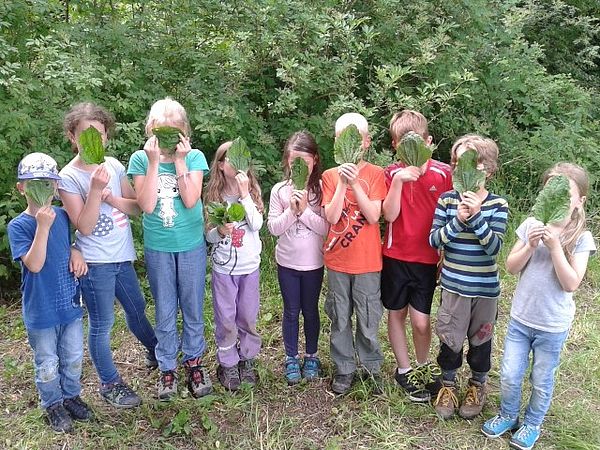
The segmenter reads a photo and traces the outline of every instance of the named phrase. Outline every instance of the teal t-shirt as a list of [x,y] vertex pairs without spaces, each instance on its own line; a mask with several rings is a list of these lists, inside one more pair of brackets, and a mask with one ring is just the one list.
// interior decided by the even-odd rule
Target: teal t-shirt
[[[203,209],[201,199],[191,208],[186,208],[179,194],[178,183],[176,179],[175,163],[159,163],[159,170],[157,187],[158,193],[157,204],[152,214],[143,213],[144,247],[155,251],[172,252],[179,252],[192,250],[204,242],[204,228]],[[148,164],[148,159],[144,150],[138,150],[131,156],[127,172],[128,176],[146,175]],[[200,150],[192,149],[186,157],[186,166],[190,172],[199,171],[208,172],[208,165],[204,155]]]

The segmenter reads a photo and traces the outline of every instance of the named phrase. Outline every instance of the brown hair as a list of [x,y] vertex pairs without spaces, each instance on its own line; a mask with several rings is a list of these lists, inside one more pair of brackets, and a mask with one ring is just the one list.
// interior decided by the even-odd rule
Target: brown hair
[[[69,134],[74,135],[76,129],[82,120],[97,121],[104,125],[108,137],[112,135],[115,125],[115,117],[107,110],[100,106],[90,102],[82,102],[74,105],[71,108],[66,114],[63,123],[63,128],[66,136],[70,140]],[[72,142],[72,148],[75,154],[77,152],[77,147],[76,143]]]
[[289,157],[292,150],[309,154],[314,157],[314,165],[306,186],[309,194],[309,201],[314,204],[320,206],[322,195],[320,181],[322,173],[321,160],[317,144],[312,134],[305,130],[294,133],[289,137],[284,146],[282,159],[283,171],[287,180],[291,177],[291,171],[289,163]]
[[[219,163],[224,161],[226,156],[227,151],[234,142],[228,141],[219,146],[215,153],[211,166],[209,180],[204,190],[203,201],[206,204],[213,202],[223,202],[222,194],[225,188],[226,182],[223,172],[219,167]],[[249,180],[249,192],[252,199],[256,205],[258,210],[262,213],[264,209],[264,206],[261,195],[261,190],[256,176],[251,166],[247,173]]]
[[497,144],[492,139],[483,137],[475,134],[468,134],[459,138],[453,145],[451,151],[451,167],[455,169],[458,159],[456,155],[457,151],[461,146],[465,146],[466,148],[476,150],[478,157],[478,163],[482,163],[488,176],[492,175],[496,172],[498,165],[498,158],[499,150]]
[[[577,187],[580,197],[587,197],[589,190],[589,177],[585,169],[578,165],[561,161],[549,169],[543,175],[542,183],[544,186],[550,178],[557,175],[563,175],[572,180]],[[582,205],[573,210],[570,220],[560,234],[560,241],[566,256],[570,258],[573,254],[576,245],[579,238],[586,228],[586,220],[585,211]]]
[[410,131],[415,132],[422,136],[425,141],[429,138],[428,123],[424,115],[417,111],[405,109],[403,111],[395,113],[391,119],[389,126],[389,132],[392,139],[397,145],[404,135]]

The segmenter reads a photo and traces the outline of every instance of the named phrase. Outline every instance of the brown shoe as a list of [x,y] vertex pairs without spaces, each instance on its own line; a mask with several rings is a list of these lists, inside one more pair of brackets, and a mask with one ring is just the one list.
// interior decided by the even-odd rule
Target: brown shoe
[[486,384],[478,382],[472,379],[469,380],[469,386],[464,401],[460,407],[459,414],[463,419],[472,419],[479,415],[481,412],[486,399]]
[[454,382],[444,380],[442,388],[439,391],[436,399],[434,402],[435,411],[442,419],[450,419],[454,414],[458,405],[457,391]]

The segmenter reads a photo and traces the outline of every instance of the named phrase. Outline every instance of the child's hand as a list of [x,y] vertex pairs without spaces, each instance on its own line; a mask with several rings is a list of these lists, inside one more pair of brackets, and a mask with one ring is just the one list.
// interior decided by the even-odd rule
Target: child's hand
[[307,190],[294,190],[292,194],[291,202],[296,203],[296,213],[299,214],[303,213],[307,206],[308,201],[307,196]]
[[177,144],[175,153],[174,154],[174,159],[184,159],[188,155],[191,150],[190,139],[182,134],[179,134],[180,142]]
[[151,136],[146,142],[143,148],[148,158],[149,163],[156,162],[160,161],[160,149],[158,145],[158,140],[155,136]]
[[478,195],[473,192],[467,191],[462,194],[462,202],[468,206],[470,212],[470,216],[476,215],[480,211],[481,207],[482,201]]
[[394,181],[403,183],[408,182],[416,181],[421,175],[421,169],[417,167],[413,166],[409,166],[395,172],[393,176],[392,183],[394,183]]
[[343,177],[347,184],[351,186],[355,184],[358,179],[358,169],[356,165],[351,163],[346,163],[341,165],[338,169],[341,178]]
[[55,220],[56,214],[51,206],[47,205],[48,206],[44,206],[38,210],[35,216],[36,221],[38,227],[47,230],[49,230]]
[[233,223],[225,223],[227,224],[218,227],[217,230],[219,232],[220,236],[224,237],[230,235],[231,235],[232,231],[233,231],[234,225]]
[[87,274],[88,270],[88,267],[80,251],[72,247],[71,248],[71,252],[69,264],[69,271],[75,275],[78,278]]
[[542,240],[546,246],[551,252],[561,247],[559,235],[561,230],[554,230],[545,225],[543,233]]
[[113,196],[112,191],[110,187],[107,187],[102,190],[101,199],[103,202],[107,203],[112,206],[113,198]]
[[530,228],[527,236],[528,240],[528,244],[533,248],[537,248],[544,234],[544,226],[542,222],[536,221]]
[[91,177],[90,186],[90,190],[101,191],[106,187],[110,179],[110,176],[104,164],[100,164],[92,173]]
[[469,216],[470,216],[470,212],[469,207],[463,202],[465,201],[461,201],[458,205],[457,210],[457,218],[460,222],[465,223],[466,223]]
[[248,177],[246,173],[242,171],[239,171],[237,175],[235,177],[238,187],[240,196],[240,199],[243,199],[247,197],[249,193],[249,181]]

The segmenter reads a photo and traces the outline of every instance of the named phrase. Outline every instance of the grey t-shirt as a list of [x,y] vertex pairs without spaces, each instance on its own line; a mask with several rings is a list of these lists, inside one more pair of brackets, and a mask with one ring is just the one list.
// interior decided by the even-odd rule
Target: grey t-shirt
[[[572,293],[563,290],[556,274],[548,248],[541,241],[522,271],[512,300],[511,317],[529,327],[548,332],[563,332],[569,329],[574,318],[575,306]],[[591,232],[585,231],[578,239],[573,253],[587,252],[594,253],[596,249]],[[536,219],[528,218],[515,230],[520,241],[527,242],[527,236],[530,228]]]
[[[132,261],[136,259],[129,217],[119,210],[102,201],[100,207],[99,218],[90,236],[84,236],[76,230],[76,246],[81,251],[86,262],[91,263],[111,263]],[[80,195],[84,203],[90,188],[91,173],[69,164],[60,171],[61,180],[58,188],[68,193]],[[107,157],[104,163],[110,175],[108,186],[115,196],[122,196],[121,185],[121,180],[126,177],[125,167],[113,157]]]

